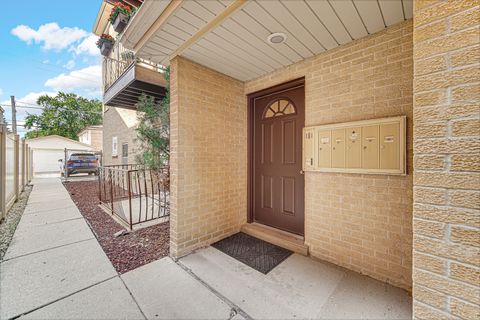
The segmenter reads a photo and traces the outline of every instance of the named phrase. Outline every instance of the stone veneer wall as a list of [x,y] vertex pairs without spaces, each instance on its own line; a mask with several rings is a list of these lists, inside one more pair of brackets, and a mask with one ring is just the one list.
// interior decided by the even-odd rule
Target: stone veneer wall
[[246,98],[244,94],[244,83],[185,59],[178,57],[171,61],[171,215],[170,219],[171,229],[170,235],[171,239],[170,252],[172,256],[177,257],[184,255],[199,247],[207,245],[239,231],[241,225],[246,222],[247,176],[247,117]]
[[480,30],[480,0],[451,0],[447,1],[416,1],[414,11],[414,62],[415,74],[414,97],[414,150],[415,154],[414,191],[414,236],[413,247],[414,253],[413,274],[414,317],[420,319],[443,319],[447,318],[480,319],[480,191],[480,66]]
[[408,176],[401,176],[324,173],[305,172],[305,241],[309,246],[311,255],[315,257],[411,290],[412,212],[412,91],[413,82],[412,35],[412,20],[388,28],[383,31],[352,42],[247,83],[245,94],[297,78],[305,76],[306,114],[306,126],[403,115],[408,116],[407,145]]

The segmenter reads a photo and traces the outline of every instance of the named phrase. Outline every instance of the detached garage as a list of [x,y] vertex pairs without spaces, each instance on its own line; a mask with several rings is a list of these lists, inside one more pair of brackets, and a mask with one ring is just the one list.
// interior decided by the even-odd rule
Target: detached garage
[[50,135],[26,140],[32,151],[33,176],[43,176],[60,175],[60,168],[61,166],[58,160],[64,158],[64,148],[90,151],[94,151],[94,149],[89,145],[57,135]]

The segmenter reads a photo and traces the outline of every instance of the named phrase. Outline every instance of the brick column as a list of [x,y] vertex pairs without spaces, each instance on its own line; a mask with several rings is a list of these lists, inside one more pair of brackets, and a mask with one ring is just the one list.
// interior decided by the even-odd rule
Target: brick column
[[246,100],[243,82],[234,79],[178,56],[171,61],[170,142],[171,147],[170,170],[171,175],[170,194],[170,256],[177,257],[185,255],[197,248],[203,247],[239,231],[242,224],[246,222],[247,134]]
[[480,9],[478,0],[416,1],[414,11],[414,204],[413,279],[414,317],[420,319],[438,319],[447,318],[480,319],[480,314],[480,249],[480,165],[479,161],[480,147],[480,107],[479,31]]

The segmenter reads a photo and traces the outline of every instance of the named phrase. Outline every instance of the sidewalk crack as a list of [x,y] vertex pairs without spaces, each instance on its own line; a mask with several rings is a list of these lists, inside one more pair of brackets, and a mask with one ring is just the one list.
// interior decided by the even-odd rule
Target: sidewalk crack
[[218,291],[203,280],[199,277],[189,268],[177,259],[171,259],[179,266],[192,277],[214,294],[231,308],[231,311],[228,320],[230,320],[238,314],[239,314],[247,320],[253,320],[253,318],[249,315],[241,308],[232,301]]

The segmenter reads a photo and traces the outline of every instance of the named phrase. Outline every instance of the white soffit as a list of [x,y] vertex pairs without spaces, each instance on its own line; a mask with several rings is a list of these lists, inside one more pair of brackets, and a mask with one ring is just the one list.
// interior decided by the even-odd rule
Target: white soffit
[[[333,48],[376,32],[412,17],[412,0],[254,0],[250,0],[215,27],[204,34],[179,54],[189,59],[237,79],[247,81]],[[235,0],[186,0],[139,51],[141,56],[163,64],[167,66],[172,54],[209,22],[224,11]],[[272,45],[266,42],[268,35],[279,31],[288,35],[285,43]]]
[[143,2],[141,6],[131,20],[122,34],[120,40],[126,48],[133,49],[134,47],[148,30],[151,25],[156,21],[162,12],[163,12],[170,2],[169,0],[148,0]]

